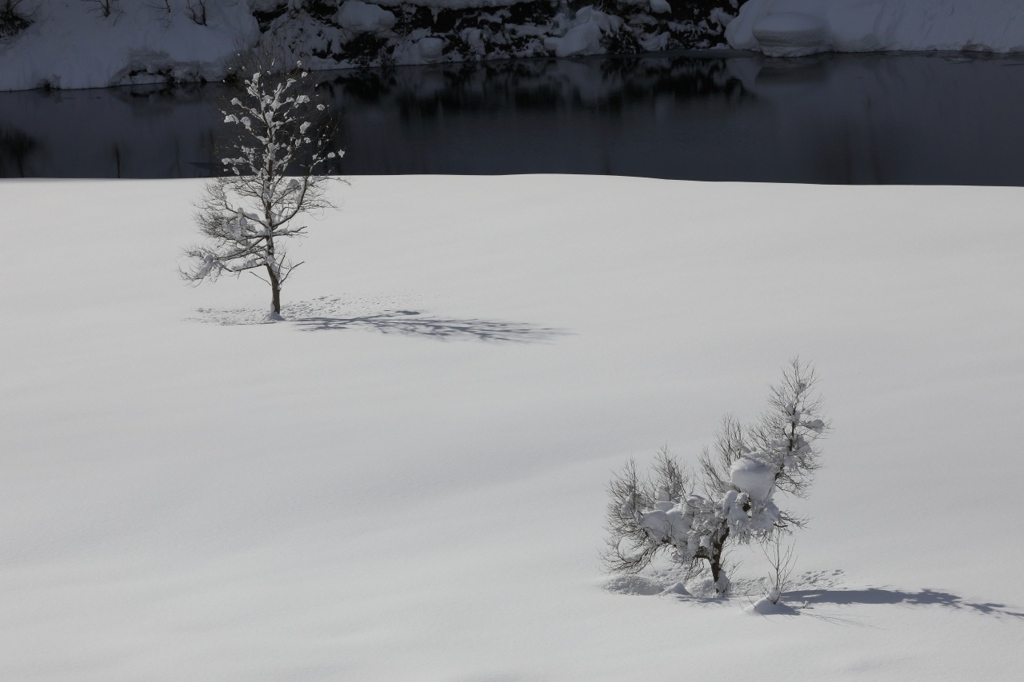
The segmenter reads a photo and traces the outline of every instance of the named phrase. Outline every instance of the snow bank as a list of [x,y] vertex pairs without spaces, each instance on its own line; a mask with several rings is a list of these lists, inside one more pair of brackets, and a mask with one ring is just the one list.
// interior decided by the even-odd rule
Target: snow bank
[[195,16],[194,6],[185,1],[115,3],[111,16],[102,16],[96,3],[61,0],[34,0],[33,22],[26,30],[0,41],[0,90],[21,90],[42,87],[73,89],[174,81],[220,80],[232,55],[261,43],[283,56],[282,65],[301,58],[307,67],[320,70],[521,58],[602,54],[617,50],[616,45],[639,45],[648,50],[709,47],[720,43],[724,24],[732,16],[720,7],[677,22],[663,0],[623,0],[605,13],[588,6],[575,11],[567,5],[537,0],[327,0],[318,4],[289,0],[288,5],[270,0],[230,0],[207,4],[205,19]]
[[558,57],[599,54],[604,52],[600,42],[603,34],[616,32],[622,26],[622,19],[596,9],[592,6],[587,6],[580,9],[576,14],[569,29],[564,36],[547,38],[544,42],[545,47],[553,52]]
[[15,38],[0,44],[0,90],[20,90],[47,86],[66,89],[108,86],[112,84],[164,82],[169,79],[185,81],[218,80],[223,76],[225,62],[240,49],[254,43],[259,34],[258,25],[246,0],[228,0],[206,4],[206,25],[200,25],[186,16],[181,0],[171,0],[171,13],[154,3],[133,3],[129,10],[117,11],[107,18],[90,9],[95,6],[80,2],[40,2],[31,26]]
[[726,29],[725,36],[730,46],[737,49],[757,50],[771,56],[797,56],[829,50],[844,52],[965,50],[999,52],[1024,52],[1024,5],[1018,0],[749,0]]

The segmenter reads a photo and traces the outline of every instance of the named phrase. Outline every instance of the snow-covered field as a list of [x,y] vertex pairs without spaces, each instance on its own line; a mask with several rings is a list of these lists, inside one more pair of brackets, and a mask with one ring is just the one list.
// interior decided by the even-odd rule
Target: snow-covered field
[[[294,255],[307,261],[285,288],[287,323],[253,325],[269,302],[265,285],[252,278],[189,289],[177,278],[176,255],[194,236],[191,209],[200,181],[0,182],[6,236],[0,359],[0,679],[24,681],[439,680],[450,681],[681,679],[848,680],[1014,680],[1024,666],[1020,428],[1024,391],[1024,190],[1009,188],[834,187],[718,184],[575,176],[447,177],[357,177],[337,189],[344,208],[315,224]],[[763,617],[745,613],[744,585],[766,573],[759,554],[737,552],[739,593],[724,601],[646,594],[673,583],[671,574],[610,581],[599,569],[606,482],[630,455],[646,461],[662,444],[687,461],[711,440],[722,414],[753,418],[781,368],[796,354],[816,364],[834,430],[824,447],[824,469],[801,509],[814,521],[796,540],[799,578],[787,598],[796,615]]]

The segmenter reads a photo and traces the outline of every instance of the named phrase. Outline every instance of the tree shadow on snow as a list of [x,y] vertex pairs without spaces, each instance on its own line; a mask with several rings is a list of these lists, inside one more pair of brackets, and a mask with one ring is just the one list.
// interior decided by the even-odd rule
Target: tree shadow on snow
[[[282,307],[283,322],[303,331],[335,331],[361,329],[383,333],[425,337],[443,340],[473,340],[502,343],[530,343],[547,342],[570,332],[566,330],[539,326],[527,323],[471,318],[464,319],[437,316],[414,310],[383,308],[378,300],[322,296],[314,299],[290,303]],[[225,326],[263,325],[272,322],[264,309],[247,308],[229,309],[198,308],[196,316],[186,319]]]
[[951,593],[927,589],[913,592],[875,588],[865,589],[813,589],[788,591],[784,593],[784,601],[800,609],[822,604],[837,605],[869,604],[892,605],[902,604],[911,606],[936,605],[965,610],[998,617],[1024,618],[1024,611],[1014,610],[1004,604],[989,602],[973,602]]
[[558,329],[535,326],[531,324],[471,318],[467,319],[445,318],[408,310],[396,310],[350,317],[294,317],[288,320],[304,331],[319,331],[360,329],[368,329],[387,334],[397,334],[428,337],[443,340],[465,339],[493,342],[513,342],[524,343],[549,341],[567,332]]

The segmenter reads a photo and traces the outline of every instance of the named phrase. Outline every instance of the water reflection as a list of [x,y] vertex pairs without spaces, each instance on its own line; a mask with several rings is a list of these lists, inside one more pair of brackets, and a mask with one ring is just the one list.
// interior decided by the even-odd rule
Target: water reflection
[[[1024,103],[1024,62],[1015,58],[966,58],[948,55],[825,55],[797,60],[767,60],[749,55],[714,59],[661,55],[646,57],[545,60],[320,73],[321,90],[335,104],[338,142],[348,153],[334,171],[349,174],[436,173],[463,174],[542,173],[591,173],[706,180],[743,180],[816,183],[987,184],[1024,185],[1024,128],[1017,122]],[[230,93],[223,85],[0,94],[0,177],[190,177],[217,173],[215,142],[224,132],[217,104]]]

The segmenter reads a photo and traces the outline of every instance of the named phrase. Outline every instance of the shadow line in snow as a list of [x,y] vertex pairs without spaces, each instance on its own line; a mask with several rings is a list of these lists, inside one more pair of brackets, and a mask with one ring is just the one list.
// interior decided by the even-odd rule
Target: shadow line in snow
[[559,329],[540,327],[533,324],[471,318],[467,319],[449,318],[423,314],[417,311],[398,310],[348,317],[338,317],[320,316],[292,318],[288,320],[304,331],[346,330],[359,328],[372,330],[387,334],[397,334],[427,337],[443,340],[465,339],[492,342],[505,342],[524,343],[547,342],[568,332]]
[[1024,611],[1014,609],[1004,604],[991,602],[973,602],[951,593],[927,589],[913,592],[875,588],[865,589],[816,589],[787,591],[784,595],[785,601],[791,604],[801,603],[803,607],[820,604],[841,605],[864,604],[901,604],[913,606],[926,605],[936,605],[972,611],[986,615],[1024,619]]
[[748,610],[766,616],[805,616],[843,625],[865,625],[844,612],[826,608],[816,613],[816,607],[859,605],[891,605],[924,606],[935,605],[1000,618],[1024,619],[1024,609],[1012,607],[1004,603],[973,601],[952,593],[930,589],[913,591],[878,588],[846,588],[833,582],[843,571],[836,571],[808,573],[801,577],[808,582],[796,581],[796,589],[785,590],[781,604],[766,608],[755,608],[763,591],[760,581],[737,579],[733,581],[733,595],[724,599],[712,595],[710,580],[693,580],[686,587],[680,582],[681,576],[673,572],[658,572],[654,575],[619,575],[610,577],[603,586],[608,592],[626,595],[671,597],[678,601],[703,606],[719,606],[734,603],[736,598],[746,596]]

